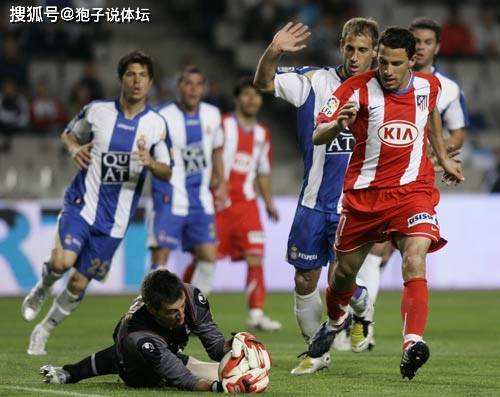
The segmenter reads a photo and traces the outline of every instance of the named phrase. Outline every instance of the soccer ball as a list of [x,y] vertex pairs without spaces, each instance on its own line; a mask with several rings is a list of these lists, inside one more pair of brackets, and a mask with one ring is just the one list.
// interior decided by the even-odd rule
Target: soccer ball
[[220,380],[229,378],[235,376],[239,376],[249,371],[250,370],[248,361],[246,357],[242,354],[238,357],[232,357],[230,350],[223,358],[219,364],[218,371],[219,378]]

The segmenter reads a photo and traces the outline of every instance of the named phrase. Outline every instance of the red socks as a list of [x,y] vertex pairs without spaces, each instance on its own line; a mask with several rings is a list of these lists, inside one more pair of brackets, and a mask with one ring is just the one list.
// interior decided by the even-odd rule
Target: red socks
[[191,283],[192,278],[194,273],[196,260],[194,258],[193,260],[186,268],[183,275],[182,280],[185,283]]
[[264,281],[263,268],[262,266],[248,266],[247,280],[246,283],[249,309],[263,309],[265,302],[266,294],[266,290]]
[[428,295],[427,280],[424,278],[414,278],[404,283],[404,290],[401,302],[401,314],[403,322],[403,334],[405,338],[403,347],[406,347],[410,343],[422,339],[428,315]]
[[326,292],[326,298],[327,310],[329,318],[335,323],[347,313],[347,309],[351,298],[355,292],[357,288],[356,284],[352,289],[345,291],[340,292],[332,290],[331,287],[327,287]]

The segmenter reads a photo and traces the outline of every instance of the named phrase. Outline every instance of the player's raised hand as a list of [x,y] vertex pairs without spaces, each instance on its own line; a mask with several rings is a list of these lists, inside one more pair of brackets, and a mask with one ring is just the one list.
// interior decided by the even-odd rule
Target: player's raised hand
[[144,143],[140,141],[137,145],[138,150],[133,152],[134,158],[139,161],[139,163],[143,166],[148,167],[148,168],[152,166],[153,162],[153,160],[149,152],[146,148]]
[[87,169],[91,161],[91,150],[94,144],[90,143],[82,145],[76,145],[71,149],[70,153],[73,160],[78,169],[82,170]]
[[337,121],[343,129],[344,129],[351,125],[355,121],[358,109],[356,102],[350,101],[341,106],[338,112],[337,117]]
[[440,164],[444,171],[443,177],[442,178],[442,182],[449,186],[454,186],[465,180],[460,162],[449,157],[447,157]]
[[301,23],[297,23],[289,22],[282,28],[276,33],[271,43],[271,47],[278,52],[296,52],[301,50],[306,47],[305,41],[310,35],[308,26]]

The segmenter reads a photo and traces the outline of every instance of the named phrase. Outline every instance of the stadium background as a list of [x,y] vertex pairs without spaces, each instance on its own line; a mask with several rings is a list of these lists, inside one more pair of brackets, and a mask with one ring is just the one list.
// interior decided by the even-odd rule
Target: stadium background
[[[116,62],[123,54],[132,49],[139,48],[152,55],[156,63],[155,85],[149,101],[157,105],[174,98],[176,74],[181,67],[189,63],[198,64],[208,77],[206,100],[226,111],[231,109],[231,89],[239,76],[253,73],[259,57],[279,26],[292,18],[310,25],[312,37],[306,50],[281,60],[284,65],[330,65],[339,62],[338,42],[342,22],[355,15],[373,16],[383,27],[393,24],[407,25],[415,16],[428,15],[444,24],[438,67],[458,80],[463,88],[470,114],[467,140],[461,154],[467,180],[457,188],[448,189],[440,183],[443,196],[439,209],[440,223],[451,244],[441,252],[430,256],[430,281],[433,288],[494,288],[500,286],[500,276],[496,270],[500,253],[496,226],[500,220],[500,198],[494,192],[500,191],[500,146],[499,123],[500,90],[495,89],[500,73],[500,8],[496,2],[454,2],[424,1],[260,0],[223,1],[174,0],[164,2],[142,1],[133,5],[149,10],[151,23],[78,23],[10,24],[10,8],[16,5],[121,8],[132,6],[127,2],[104,0],[82,1],[61,0],[41,2],[1,1],[0,50],[0,294],[21,294],[35,283],[43,261],[49,253],[56,215],[65,189],[76,171],[58,138],[63,126],[84,105],[94,99],[117,96]],[[283,262],[286,240],[302,178],[302,163],[296,142],[294,108],[267,95],[260,118],[271,127],[273,143],[273,185],[281,215],[279,225],[265,224],[268,240],[265,262],[267,281],[271,290],[290,290],[293,284],[293,270]],[[150,201],[145,198],[115,262],[107,283],[93,286],[95,291],[112,293],[136,291],[148,262],[145,246],[144,216]],[[244,283],[245,266],[220,263],[216,275],[216,290],[242,290]],[[383,287],[395,289],[400,287],[398,256],[394,256],[383,277]],[[177,253],[170,262],[172,267],[180,272],[189,259]],[[144,195],[149,196],[151,190],[146,186]]]
[[[64,189],[76,172],[58,137],[68,119],[91,99],[117,95],[116,62],[125,52],[138,47],[155,57],[157,72],[152,102],[158,104],[174,96],[176,71],[189,62],[199,65],[208,75],[207,100],[220,106],[223,111],[230,109],[232,85],[241,74],[253,74],[258,58],[278,27],[293,18],[311,25],[313,36],[307,51],[282,60],[283,65],[334,64],[339,61],[338,36],[343,22],[351,16],[373,16],[382,27],[391,24],[407,25],[415,16],[426,15],[449,24],[452,34],[444,35],[451,49],[438,57],[438,65],[461,82],[472,119],[462,156],[467,182],[452,191],[441,185],[443,196],[439,209],[440,223],[451,244],[441,252],[429,256],[429,278],[432,289],[445,289],[431,294],[430,319],[426,335],[432,349],[431,360],[412,382],[401,382],[398,371],[400,348],[399,292],[382,291],[377,302],[376,348],[372,353],[360,355],[336,351],[332,368],[309,378],[290,378],[289,374],[304,346],[293,317],[293,298],[291,293],[271,293],[265,310],[284,325],[279,334],[259,334],[274,356],[268,395],[295,396],[309,395],[324,396],[491,396],[500,395],[498,331],[500,327],[498,316],[500,277],[498,269],[500,254],[498,226],[500,215],[500,183],[500,124],[498,78],[500,71],[500,7],[497,2],[461,1],[457,10],[460,17],[448,18],[453,1],[353,0],[181,0],[155,1],[67,0],[39,2],[0,0],[0,296],[0,308],[0,396],[53,395],[92,396],[164,395],[164,390],[128,390],[112,375],[64,387],[41,384],[37,371],[41,364],[72,362],[109,343],[112,329],[133,297],[113,294],[136,293],[147,263],[143,217],[149,202],[146,198],[125,240],[107,282],[91,290],[113,296],[88,296],[82,306],[48,341],[49,356],[29,357],[25,353],[32,324],[24,322],[19,315],[21,297],[35,282],[52,243],[55,221]],[[265,224],[268,240],[265,266],[267,282],[273,290],[291,291],[293,284],[291,268],[283,260],[286,239],[302,177],[302,164],[295,140],[295,115],[291,106],[267,96],[261,118],[271,127],[274,153],[273,181],[282,219],[278,225]],[[149,7],[151,24],[9,24],[9,8],[14,5],[48,5],[80,7]],[[244,294],[216,294],[211,297],[211,308],[224,334],[243,328],[246,313]],[[242,264],[219,263],[216,274],[217,290],[243,290],[245,269]],[[399,258],[395,254],[385,271],[382,284],[385,289],[401,289]],[[186,352],[205,359],[201,346],[193,341]],[[188,259],[175,255],[170,266],[179,271]],[[488,289],[492,291],[451,291],[457,289]]]

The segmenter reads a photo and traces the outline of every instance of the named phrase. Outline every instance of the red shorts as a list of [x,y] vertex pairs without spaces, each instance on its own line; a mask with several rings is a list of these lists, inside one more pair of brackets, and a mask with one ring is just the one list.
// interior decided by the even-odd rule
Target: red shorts
[[219,257],[230,256],[233,261],[242,260],[247,254],[263,255],[264,251],[264,236],[262,226],[260,221],[259,212],[256,200],[233,203],[230,207],[216,213],[215,219],[218,239],[219,239],[218,252]]
[[420,236],[429,238],[432,242],[428,252],[435,251],[443,247],[447,242],[440,235],[435,209],[439,201],[439,191],[434,187],[415,182],[396,188],[352,190],[345,193],[342,204],[343,209],[336,235],[335,247],[338,252],[351,252],[368,243],[379,242],[391,239],[395,246],[394,235],[399,234],[407,236]]

